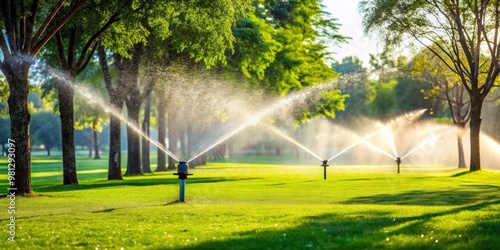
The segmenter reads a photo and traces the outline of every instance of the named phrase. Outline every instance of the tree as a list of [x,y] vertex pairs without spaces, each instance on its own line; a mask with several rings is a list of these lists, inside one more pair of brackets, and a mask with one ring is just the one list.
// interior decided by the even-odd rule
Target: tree
[[[77,95],[74,102],[75,108],[74,107],[75,117],[75,129],[81,130],[89,127],[89,158],[92,157],[92,149],[94,152],[94,159],[100,159],[99,140],[99,133],[102,131],[108,116],[101,108],[89,104],[90,101]],[[100,68],[97,61],[93,58],[89,63],[85,70],[76,78],[78,84],[84,85],[96,91],[93,93],[103,93],[106,91],[103,83],[103,78],[101,74],[99,74]],[[102,100],[107,98],[101,96]]]
[[94,151],[94,159],[100,159],[99,142],[99,132],[102,132],[106,117],[102,110],[92,106],[90,106],[84,101],[78,99],[80,98],[76,98],[75,103],[75,124],[74,126],[76,130],[81,130],[88,129],[88,142],[89,158],[93,157],[92,156],[92,151]]
[[[143,120],[141,128],[144,134],[148,137],[150,137],[150,132],[151,110],[151,91],[146,97],[145,103],[144,114]],[[150,145],[149,140],[148,140],[144,137],[143,136],[141,143],[142,151],[141,149],[142,157],[142,171],[145,173],[151,173],[150,160]]]
[[[117,85],[123,87],[125,90],[124,94],[125,100],[124,100],[127,111],[127,119],[138,128],[139,126],[139,116],[142,103],[152,90],[151,82],[142,85],[139,79],[139,71],[141,59],[144,53],[144,47],[142,43],[137,43],[130,50],[131,58],[126,58],[118,54],[114,57],[118,75]],[[127,126],[127,145],[128,149],[127,160],[127,166],[126,175],[135,175],[142,174],[140,155],[140,136],[136,130],[130,126]],[[141,87],[143,87],[144,91],[141,91]]]
[[367,115],[368,113],[365,103],[368,95],[367,91],[368,91],[366,84],[368,81],[366,74],[367,70],[363,65],[362,61],[357,57],[351,56],[343,58],[340,62],[335,61],[331,66],[334,71],[339,73],[343,75],[354,74],[359,74],[360,82],[364,83],[362,86],[350,85],[344,87],[342,92],[349,95],[346,99],[344,103],[345,107],[345,111],[339,113],[339,119],[349,119],[357,115]]
[[[29,90],[29,70],[39,52],[55,34],[84,4],[87,0],[72,1],[68,4],[66,0],[53,1],[43,4],[36,0],[31,1],[25,0],[3,0],[0,6],[1,10],[2,28],[5,32],[0,41],[0,48],[3,54],[3,58],[0,64],[0,69],[9,83],[10,94],[8,100],[9,111],[11,123],[11,137],[16,146],[16,176],[15,185],[18,194],[24,194],[28,195],[32,193],[31,178],[30,133],[29,134],[30,116],[27,105],[27,101]],[[57,15],[64,11],[62,17],[57,19],[58,21],[53,23]]]
[[[122,180],[121,161],[121,122],[118,117],[111,115],[110,118],[110,138],[108,164],[108,180]],[[111,105],[114,109],[120,112],[122,111],[124,99],[124,90],[115,84],[113,83],[108,61],[108,57],[104,47],[99,45],[98,50],[99,64],[101,68],[105,85]]]
[[[324,61],[328,55],[326,51],[326,43],[339,43],[348,39],[338,34],[338,25],[335,19],[330,18],[328,13],[322,11],[320,2],[314,0],[300,1],[278,1],[254,1],[254,8],[252,13],[247,17],[240,19],[233,31],[236,38],[235,53],[229,61],[227,71],[238,79],[246,77],[246,81],[262,87],[272,93],[283,95],[295,90],[331,80],[338,76]],[[303,114],[295,116],[299,120],[304,120],[316,115],[334,115],[333,110],[340,109],[344,106],[339,104],[340,92],[334,91],[323,94],[321,103],[316,106],[308,105]]]
[[367,104],[368,110],[370,115],[377,117],[387,117],[395,113],[396,105],[396,99],[394,93],[394,88],[398,82],[394,80],[388,82],[378,81],[373,81],[369,83],[368,88]]
[[[190,1],[145,1],[143,6],[135,13],[125,20],[119,22],[112,30],[107,39],[103,40],[103,45],[116,53],[122,59],[115,57],[115,63],[120,73],[118,77],[124,80],[117,80],[118,86],[125,91],[127,111],[130,119],[133,123],[138,124],[138,111],[151,88],[148,81],[141,81],[138,69],[136,65],[140,66],[141,59],[144,55],[144,47],[155,40],[159,46],[155,51],[160,52],[156,58],[165,58],[167,63],[179,55],[183,55],[193,61],[202,62],[209,67],[220,61],[224,61],[226,49],[231,48],[234,39],[231,33],[231,28],[237,18],[245,13],[249,0],[218,0],[216,1],[199,1],[195,4]],[[129,146],[127,169],[127,174],[140,174],[140,141],[136,133],[127,133]],[[124,39],[117,39],[120,35]],[[126,71],[120,70],[121,66]]]
[[420,44],[433,53],[459,78],[461,83],[467,91],[471,103],[470,134],[470,171],[476,171],[481,169],[480,154],[480,139],[481,113],[483,102],[493,87],[500,71],[500,38],[499,34],[500,18],[500,1],[496,0],[464,1],[451,1],[439,0],[417,1],[365,0],[360,2],[359,9],[363,16],[363,25],[366,32],[378,32],[384,43],[386,48],[402,45],[406,42]]
[[45,111],[41,111],[33,114],[32,117],[31,128],[32,140],[33,144],[38,143],[43,144],[48,156],[52,155],[51,154],[51,149],[57,146],[61,146],[61,134],[56,132],[61,130],[61,122],[57,115],[51,112]]
[[[167,113],[166,106],[164,104],[166,92],[165,88],[166,86],[162,84],[155,85],[155,92],[158,100],[157,103],[157,113],[158,115],[157,119],[158,141],[163,148],[167,148],[165,138],[166,140],[166,111]],[[157,151],[157,167],[156,171],[167,171],[166,162],[166,153],[162,149],[158,148]]]
[[362,73],[366,72],[366,68],[364,68],[363,63],[357,56],[350,56],[342,59],[341,62],[336,61],[330,66],[338,73],[343,74]]
[[340,43],[348,39],[338,33],[338,26],[336,19],[330,18],[328,13],[322,11],[321,6],[318,1],[314,0],[300,1],[292,1],[276,0],[274,1],[265,1],[256,5],[256,15],[268,21],[275,29],[275,40],[281,44],[281,48],[276,55],[274,60],[266,69],[265,73],[266,77],[263,82],[265,87],[282,94],[285,94],[292,90],[300,89],[318,83],[333,79],[337,76],[333,70],[325,64],[324,59],[329,55],[326,51],[326,43]]
[[465,127],[470,119],[471,103],[466,94],[466,90],[457,75],[450,71],[438,57],[428,51],[424,51],[416,57],[416,63],[414,67],[414,74],[419,75],[427,81],[430,87],[425,93],[428,98],[433,99],[440,103],[446,104],[449,114],[453,123],[457,128],[458,162],[458,168],[466,168],[465,157],[463,145],[463,136],[465,133]]
[[[70,21],[56,33],[55,38],[57,57],[59,60],[59,67],[64,78],[56,77],[54,85],[58,92],[59,108],[61,123],[61,129],[62,137],[64,138],[62,147],[63,165],[63,184],[70,185],[78,184],[76,165],[74,142],[74,91],[71,85],[75,83],[76,78],[88,65],[99,43],[99,38],[112,24],[118,20],[118,13],[109,14],[109,8],[106,4],[114,2],[110,1],[103,3],[96,1],[90,1],[91,3],[83,7],[80,13],[75,14],[74,21]],[[98,9],[101,11],[94,11]]]

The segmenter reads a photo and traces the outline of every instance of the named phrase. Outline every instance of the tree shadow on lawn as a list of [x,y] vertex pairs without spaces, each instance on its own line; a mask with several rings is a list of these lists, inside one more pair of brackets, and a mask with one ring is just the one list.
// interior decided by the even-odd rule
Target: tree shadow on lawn
[[[135,180],[129,177],[129,179],[125,180],[115,180],[111,181],[105,180],[88,183],[82,183],[78,185],[49,185],[37,187],[34,187],[34,190],[39,193],[45,193],[66,191],[85,190],[116,187],[141,187],[145,186],[166,185],[178,185],[180,181],[176,178],[167,178],[163,177]],[[238,181],[258,179],[260,178],[199,178],[195,177],[187,180],[189,184],[215,183],[219,182]]]
[[[389,211],[382,211],[377,208],[364,212],[355,211],[350,213],[329,213],[312,216],[306,216],[301,219],[302,223],[295,227],[287,228],[259,230],[251,230],[236,232],[231,235],[229,239],[208,241],[178,249],[381,249],[385,248],[398,249],[428,249],[432,248],[443,249],[455,248],[460,249],[496,249],[500,242],[500,225],[498,220],[490,220],[490,218],[484,218],[465,228],[442,228],[434,229],[429,227],[431,219],[443,216],[450,216],[463,211],[475,211],[488,208],[489,206],[499,204],[500,200],[496,199],[471,205],[456,207],[438,212],[428,213],[419,215],[394,218],[393,214]],[[439,246],[435,238],[430,236],[439,237]],[[483,231],[477,231],[478,226]],[[435,230],[434,234],[430,230]]]
[[500,200],[500,187],[492,185],[462,185],[456,190],[441,190],[437,191],[421,190],[414,190],[396,194],[381,194],[370,196],[365,196],[353,198],[343,202],[343,204],[371,204],[394,205],[421,205],[430,206],[463,205],[473,204],[483,200]]

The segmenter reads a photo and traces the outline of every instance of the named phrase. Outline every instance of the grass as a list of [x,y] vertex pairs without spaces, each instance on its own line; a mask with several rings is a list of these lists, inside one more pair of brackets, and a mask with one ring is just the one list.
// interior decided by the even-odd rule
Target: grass
[[[402,166],[400,175],[395,174],[395,166],[332,166],[328,168],[328,180],[322,180],[323,170],[320,166],[301,166],[282,164],[263,164],[270,158],[253,158],[252,162],[218,162],[194,169],[187,182],[186,203],[178,203],[178,179],[169,172],[146,174],[141,176],[125,177],[125,181],[106,181],[106,160],[78,159],[80,186],[62,186],[60,158],[37,157],[33,159],[33,188],[41,196],[34,198],[16,197],[16,243],[7,241],[8,199],[0,199],[0,223],[3,227],[0,242],[0,249],[378,249],[497,249],[500,244],[500,173],[483,171],[474,174],[450,168],[423,166]],[[7,188],[6,160],[0,158],[0,183]]]

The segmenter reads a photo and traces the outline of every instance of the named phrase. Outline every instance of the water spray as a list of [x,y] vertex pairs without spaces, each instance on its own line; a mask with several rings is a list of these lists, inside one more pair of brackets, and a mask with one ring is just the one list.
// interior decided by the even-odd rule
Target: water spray
[[322,163],[322,165],[321,165],[324,169],[324,178],[326,181],[327,176],[326,167],[330,166],[328,164],[328,160],[323,160]]
[[395,160],[397,164],[397,172],[399,175],[400,171],[401,157],[396,157],[396,160]]
[[194,175],[189,173],[188,174],[189,166],[186,161],[179,161],[177,168],[177,173],[172,174],[174,175],[178,175],[178,179],[180,180],[180,189],[179,202],[185,202],[185,194],[186,180],[188,175]]
[[[157,141],[153,139],[147,135],[139,128],[137,124],[131,121],[127,118],[121,114],[121,111],[113,107],[107,102],[105,101],[89,89],[85,87],[80,84],[72,84],[71,82],[72,80],[67,78],[66,75],[59,72],[53,69],[49,69],[49,73],[53,76],[64,82],[67,86],[72,88],[75,93],[82,97],[86,99],[87,103],[92,105],[96,107],[102,108],[105,112],[117,118],[124,123],[135,132],[147,140],[161,150],[171,157],[176,161],[179,161],[178,157]],[[118,160],[119,154],[114,154],[114,161],[117,162]]]

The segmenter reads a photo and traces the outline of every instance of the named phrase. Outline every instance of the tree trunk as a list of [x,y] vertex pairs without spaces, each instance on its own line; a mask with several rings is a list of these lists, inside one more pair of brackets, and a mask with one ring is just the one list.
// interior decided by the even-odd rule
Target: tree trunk
[[9,186],[16,189],[16,195],[28,195],[32,194],[31,177],[30,122],[30,114],[28,108],[29,78],[29,69],[32,62],[20,58],[14,57],[7,61],[4,59],[2,71],[8,82],[9,86],[10,94],[8,98],[8,103],[11,126],[11,141],[15,146],[14,158],[15,160],[15,170],[16,176],[14,186]]
[[[142,145],[141,143],[142,151],[142,169],[144,173],[151,173],[150,158],[150,144],[148,139],[144,137],[142,137]],[[149,94],[146,98],[145,100],[144,117],[142,124],[142,130],[144,134],[148,137],[150,137],[150,121],[151,105],[150,98],[151,100],[151,95]]]
[[462,135],[457,135],[458,149],[458,168],[466,168],[465,159],[463,144],[463,140]]
[[[169,145],[168,150],[175,155],[177,153],[178,133],[176,125],[177,123],[176,119],[177,119],[174,109],[170,109],[168,115],[168,137]],[[169,156],[168,159],[168,169],[176,169],[176,160]]]
[[[128,149],[127,168],[126,175],[137,175],[142,174],[141,164],[140,157],[140,136],[134,129],[127,125],[127,144]],[[140,106],[140,102],[138,106],[134,101],[127,100],[126,102],[128,117],[129,122],[137,126],[139,120]]]
[[46,147],[47,156],[51,156],[51,152],[50,147]]
[[77,185],[78,183],[76,167],[75,155],[74,136],[74,110],[73,99],[74,93],[72,87],[68,85],[72,83],[59,82],[55,85],[58,91],[59,107],[61,123],[62,147],[63,169],[63,181],[64,185]]
[[88,157],[89,159],[92,158],[92,149],[93,144],[92,140],[93,134],[93,129],[89,129],[88,142]]
[[206,153],[204,154],[203,154],[199,157],[200,159],[200,164],[198,165],[202,166],[205,166],[207,164],[208,158],[208,154]]
[[[99,140],[98,131],[96,129],[92,129],[93,135],[93,142],[95,151],[94,154],[94,159],[100,159],[99,148]],[[94,122],[95,124],[95,121]]]
[[481,170],[480,155],[480,135],[481,117],[482,101],[475,97],[471,96],[470,131],[470,171],[477,171]]
[[186,157],[187,153],[186,136],[186,129],[184,128],[180,129],[179,127],[178,132],[180,148],[180,156],[182,157]]
[[463,145],[463,140],[464,130],[463,126],[462,126],[458,128],[459,130],[457,133],[458,154],[458,168],[466,168],[465,157]]
[[[110,135],[109,146],[108,169],[108,180],[123,180],[121,169],[121,120],[113,115],[110,115]],[[113,88],[112,84],[112,80],[107,61],[106,53],[104,47],[99,46],[97,51],[99,58],[99,64],[101,68],[106,87],[111,101],[112,108],[118,112],[121,112],[123,107],[123,98],[122,89],[118,88]]]
[[[110,117],[110,144],[108,164],[108,180],[123,180],[122,174],[121,167],[121,123],[120,119],[112,115]],[[116,110],[121,111],[123,103],[120,99],[112,99],[112,105]]]
[[193,153],[193,147],[194,135],[193,128],[190,122],[188,125],[187,123],[186,136],[186,152],[188,156],[191,156]]
[[[165,149],[166,147],[166,142],[165,144],[166,134],[166,106],[165,106],[163,101],[165,97],[164,96],[164,91],[159,89],[164,87],[159,85],[158,90],[159,90],[157,94],[158,98],[157,110],[158,114],[158,141]],[[162,150],[158,148],[157,153],[157,167],[156,171],[165,171],[167,170],[166,165],[166,153]]]
[[[118,77],[117,88],[122,88],[125,102],[127,108],[128,122],[132,123],[137,128],[139,128],[139,116],[141,103],[143,98],[141,95],[138,84],[139,76],[139,64],[144,50],[142,44],[135,44],[131,50],[132,58],[125,58],[115,53],[115,64],[118,70]],[[140,134],[128,125],[127,127],[127,137],[128,149],[127,168],[126,175],[133,175],[142,174],[140,155]]]

